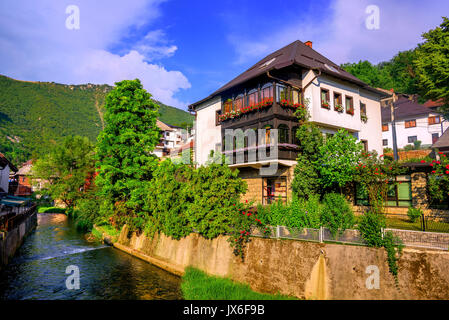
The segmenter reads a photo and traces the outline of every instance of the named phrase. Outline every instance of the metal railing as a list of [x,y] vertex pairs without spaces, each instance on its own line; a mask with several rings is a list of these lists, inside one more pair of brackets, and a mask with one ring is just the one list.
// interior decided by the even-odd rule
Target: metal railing
[[[273,239],[285,239],[318,242],[324,243],[325,242],[350,244],[355,245],[366,245],[359,231],[359,230],[354,229],[339,230],[334,236],[328,228],[322,227],[318,229],[310,228],[304,228],[300,230],[295,228],[290,228],[283,226],[270,226],[271,232],[267,237]],[[449,250],[449,233],[439,233],[387,228],[382,230],[383,236],[387,232],[391,232],[400,239],[401,239],[405,247],[417,247],[444,250]],[[253,229],[250,236],[260,237],[264,237],[263,232],[257,229]]]

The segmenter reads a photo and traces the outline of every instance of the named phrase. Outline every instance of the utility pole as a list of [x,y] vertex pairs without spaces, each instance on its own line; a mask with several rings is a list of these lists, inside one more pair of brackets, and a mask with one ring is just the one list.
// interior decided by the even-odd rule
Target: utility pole
[[395,103],[397,98],[395,93],[393,91],[392,96],[392,97],[390,101],[391,121],[392,121],[392,134],[393,150],[394,160],[398,161],[399,160],[397,144],[397,140],[395,123],[394,104]]

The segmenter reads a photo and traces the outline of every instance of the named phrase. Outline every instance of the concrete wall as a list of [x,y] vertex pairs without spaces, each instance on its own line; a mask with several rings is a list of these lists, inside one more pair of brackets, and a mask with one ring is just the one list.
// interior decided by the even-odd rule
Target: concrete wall
[[0,270],[7,265],[9,261],[14,255],[16,251],[21,245],[24,239],[37,225],[37,208],[34,213],[33,213],[27,218],[18,226],[8,232],[0,232]]
[[[149,238],[142,235],[128,237],[128,230],[125,226],[114,246],[176,274],[181,275],[187,266],[196,267],[212,275],[225,276],[237,281],[249,284],[253,290],[271,293],[279,293],[312,299],[449,299],[449,274],[447,267],[449,260],[449,252],[433,251],[422,251],[405,249],[399,263],[399,288],[396,288],[393,276],[389,273],[385,249],[285,240],[253,238],[246,248],[244,262],[233,254],[227,238],[222,236],[212,240],[207,240],[194,233],[178,241],[162,235]],[[379,289],[367,289],[366,282],[369,276],[366,272],[368,266],[377,266],[379,270]]]
[[9,179],[10,169],[8,165],[6,165],[6,167],[2,170],[0,170],[0,188],[4,190],[6,192],[8,192],[9,183]]

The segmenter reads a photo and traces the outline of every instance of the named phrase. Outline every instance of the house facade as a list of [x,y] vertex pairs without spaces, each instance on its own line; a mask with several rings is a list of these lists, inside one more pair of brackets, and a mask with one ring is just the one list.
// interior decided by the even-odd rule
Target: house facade
[[[402,148],[408,145],[414,145],[415,141],[420,141],[423,148],[430,147],[441,137],[445,130],[449,127],[449,123],[443,119],[442,115],[433,108],[418,103],[416,96],[412,96],[401,94],[397,94],[397,101],[393,104],[394,108],[394,114],[396,131],[397,147]],[[391,120],[391,109],[388,105],[382,108],[382,144],[383,148],[388,148],[393,149],[392,121]]]
[[293,179],[293,171],[298,153],[296,131],[300,124],[294,111],[299,108],[307,108],[310,115],[310,121],[318,125],[325,136],[334,134],[341,128],[345,129],[364,144],[366,150],[382,151],[381,111],[380,99],[386,95],[377,89],[373,89],[357,78],[346,72],[337,65],[314,50],[311,42],[295,41],[264,58],[249,69],[204,99],[189,106],[190,110],[195,112],[196,118],[195,128],[196,132],[195,157],[198,164],[203,165],[208,161],[211,151],[220,151],[228,157],[230,167],[238,168],[240,176],[247,181],[249,189],[245,198],[266,204],[280,197],[287,201],[291,196],[291,183]]
[[161,132],[161,136],[159,144],[154,148],[156,149],[152,152],[159,157],[166,157],[170,155],[170,153],[177,149],[178,149],[189,141],[188,139],[191,138],[187,131],[180,127],[168,125],[157,119],[157,125]]
[[10,174],[13,172],[17,172],[18,170],[1,152],[0,155],[0,194],[7,194],[9,191]]

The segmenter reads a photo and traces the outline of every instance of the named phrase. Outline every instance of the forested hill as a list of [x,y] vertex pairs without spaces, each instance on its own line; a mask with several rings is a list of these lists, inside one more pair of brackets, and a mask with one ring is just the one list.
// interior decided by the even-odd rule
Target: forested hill
[[[68,85],[45,82],[31,82],[16,80],[0,75],[0,152],[4,153],[12,162],[18,165],[27,160],[33,155],[44,153],[49,145],[60,142],[66,135],[79,135],[86,136],[94,142],[103,125],[103,111],[102,107],[105,97],[112,87],[108,85],[96,85],[92,84],[76,85]],[[192,123],[193,117],[188,112],[156,102],[160,105],[160,120],[168,124],[182,126]]]

